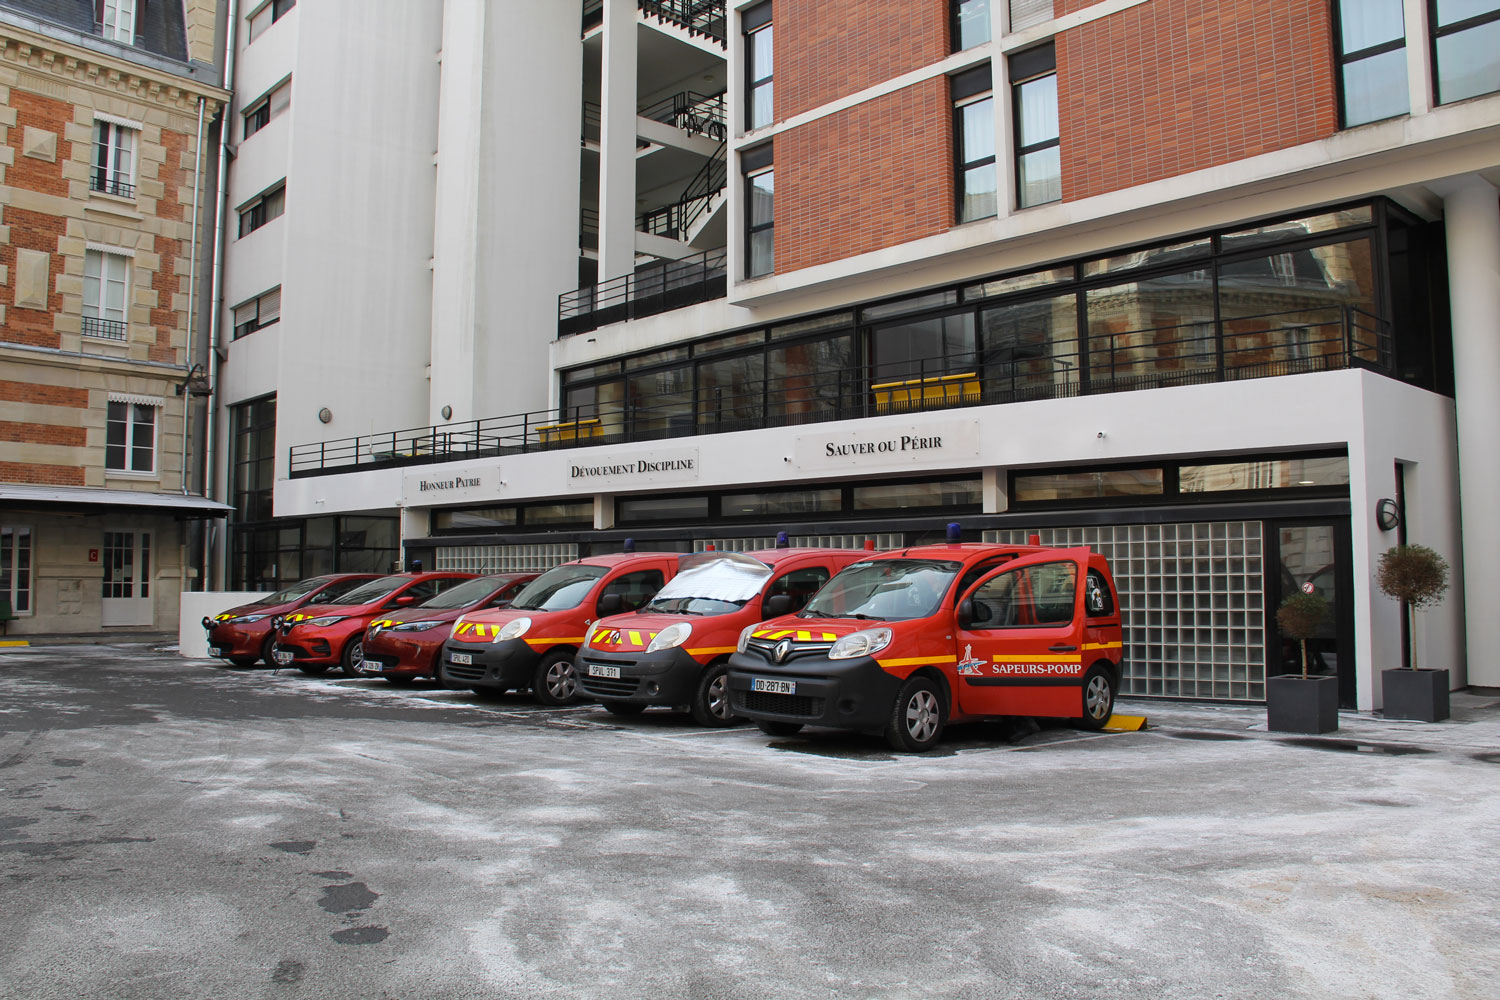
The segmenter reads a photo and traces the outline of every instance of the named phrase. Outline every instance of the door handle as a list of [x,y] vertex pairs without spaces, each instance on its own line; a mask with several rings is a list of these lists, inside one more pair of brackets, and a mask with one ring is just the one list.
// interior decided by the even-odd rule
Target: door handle
[[1055,644],[1049,647],[1049,652],[1076,652],[1078,648],[1077,645]]

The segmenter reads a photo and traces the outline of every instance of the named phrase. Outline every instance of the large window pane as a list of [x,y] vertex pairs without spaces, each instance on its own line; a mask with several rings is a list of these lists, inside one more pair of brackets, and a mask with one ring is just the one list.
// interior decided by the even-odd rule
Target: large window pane
[[932,482],[917,482],[855,487],[853,491],[853,506],[855,510],[876,510],[965,506],[981,504],[982,500],[981,485],[978,479]]
[[963,368],[973,368],[976,362],[973,313],[967,312],[939,318],[901,322],[876,328],[873,337],[875,382],[880,383],[945,375]]
[[1023,147],[1058,138],[1059,130],[1056,75],[1052,74],[1019,84],[1018,131],[1020,143]]
[[1500,11],[1500,3],[1495,0],[1437,0],[1436,5],[1438,26],[1445,26],[1485,14]]
[[980,313],[985,400],[992,401],[1073,396],[1078,388],[1077,297],[1073,293],[1061,296],[988,309]]
[[1439,37],[1437,41],[1437,76],[1439,103],[1448,103],[1500,90],[1500,21],[1491,21],[1463,31]]
[[697,372],[698,416],[700,429],[705,431],[759,427],[763,424],[764,355],[755,355],[699,363]]
[[1340,0],[1339,9],[1342,49],[1344,53],[1351,54],[1367,48],[1404,37],[1404,17],[1402,0]]
[[851,337],[845,336],[773,349],[766,354],[766,374],[769,384],[768,417],[778,423],[802,423],[836,418],[842,401],[862,398],[868,387],[859,382],[856,374],[850,370],[853,364]]
[[724,495],[721,499],[721,515],[726,516],[783,515],[829,512],[839,512],[842,503],[841,490],[837,488],[825,488],[766,493],[762,492]]
[[693,397],[692,389],[693,371],[689,366],[628,378],[629,408],[633,431],[638,435],[659,437],[670,436],[687,436],[694,433]]
[[1089,345],[1089,378],[1094,388],[1120,390],[1214,379],[1216,369],[1212,277],[1209,269],[1199,269],[1089,291],[1086,296]]
[[1181,466],[1179,470],[1179,490],[1184,493],[1217,492],[1327,486],[1347,486],[1349,482],[1348,461],[1342,457],[1270,460]]
[[1032,502],[1078,500],[1117,497],[1155,496],[1163,493],[1163,470],[1159,468],[1136,469],[1028,475],[1017,475],[1014,479],[1011,499],[1016,502]]
[[988,0],[954,0],[954,51],[966,50],[989,41],[991,37],[991,20]]
[[1060,147],[1054,146],[1023,155],[1019,159],[1020,172],[1019,196],[1021,207],[1027,207],[1061,200],[1060,159]]
[[1344,115],[1346,126],[1353,126],[1405,114],[1409,111],[1409,102],[1405,48],[1400,48],[1348,63],[1343,66]]

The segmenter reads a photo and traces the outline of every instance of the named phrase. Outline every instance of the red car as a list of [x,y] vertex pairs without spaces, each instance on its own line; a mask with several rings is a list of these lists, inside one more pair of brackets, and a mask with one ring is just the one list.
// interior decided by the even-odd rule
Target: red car
[[322,674],[332,666],[339,665],[347,676],[358,676],[363,657],[363,637],[369,622],[385,613],[412,607],[451,587],[476,577],[470,573],[405,573],[385,576],[370,581],[344,595],[339,605],[302,610],[285,616],[278,616],[273,657],[278,667],[295,665],[307,675]]
[[309,606],[331,605],[360,584],[377,578],[379,574],[335,574],[308,578],[250,603],[229,609],[216,616],[202,618],[202,624],[207,633],[208,652],[210,656],[225,659],[240,667],[249,667],[262,659],[268,666],[273,664],[272,652],[275,636],[272,619],[278,615],[285,615]]
[[363,648],[363,672],[371,676],[381,676],[393,684],[407,684],[421,676],[437,677],[437,655],[451,631],[451,623],[464,613],[493,608],[508,608],[515,596],[537,574],[506,574],[477,578],[451,588],[412,609],[373,620],[366,631]]

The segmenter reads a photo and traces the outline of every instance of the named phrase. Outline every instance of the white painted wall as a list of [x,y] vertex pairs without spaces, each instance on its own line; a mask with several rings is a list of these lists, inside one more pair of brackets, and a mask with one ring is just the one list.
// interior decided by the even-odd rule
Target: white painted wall
[[179,655],[186,658],[203,659],[208,657],[206,634],[200,623],[205,616],[214,616],[234,607],[254,601],[265,595],[258,592],[183,592],[181,596],[178,645]]

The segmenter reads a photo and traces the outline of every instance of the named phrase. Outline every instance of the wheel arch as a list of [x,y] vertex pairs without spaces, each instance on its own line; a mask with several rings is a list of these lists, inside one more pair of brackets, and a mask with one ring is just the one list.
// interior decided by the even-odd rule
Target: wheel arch
[[912,672],[907,679],[912,677],[921,676],[933,680],[943,694],[950,717],[957,709],[954,688],[946,674],[935,665],[928,664],[920,667]]

